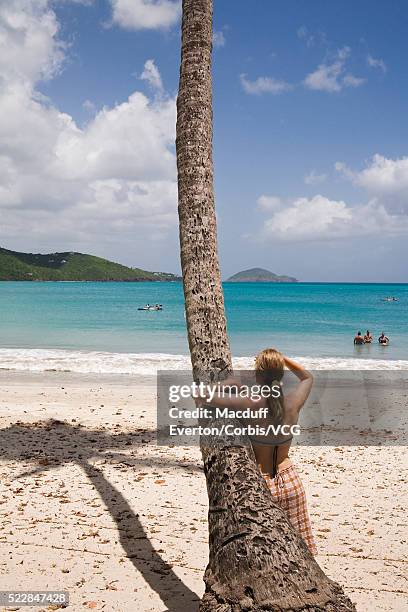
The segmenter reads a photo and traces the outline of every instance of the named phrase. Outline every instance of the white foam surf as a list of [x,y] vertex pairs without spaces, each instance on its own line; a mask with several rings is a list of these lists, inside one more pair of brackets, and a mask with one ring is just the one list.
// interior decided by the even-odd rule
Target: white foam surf
[[[190,358],[185,355],[176,355],[157,353],[114,353],[106,352],[47,349],[10,349],[2,348],[0,352],[0,369],[22,372],[70,372],[84,374],[109,374],[154,375],[159,370],[190,370]],[[309,369],[332,370],[408,370],[408,361],[402,360],[382,360],[334,357],[330,358],[300,357],[293,356]],[[234,358],[234,368],[239,369],[252,369],[254,364],[254,356]]]

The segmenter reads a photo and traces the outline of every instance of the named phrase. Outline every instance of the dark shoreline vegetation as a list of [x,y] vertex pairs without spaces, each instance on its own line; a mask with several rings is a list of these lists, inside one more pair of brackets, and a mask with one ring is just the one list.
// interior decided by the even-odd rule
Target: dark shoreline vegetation
[[[46,254],[36,254],[13,251],[0,247],[0,281],[57,282],[182,282],[182,277],[175,274],[162,272],[152,272],[137,268],[131,268],[96,256],[74,252],[61,252]],[[224,280],[223,284],[231,283],[268,284],[333,285],[404,285],[407,283],[328,281],[300,281],[296,278],[284,275],[280,276],[261,268],[254,268],[246,271],[239,272]]]
[[46,254],[37,254],[17,252],[6,249],[0,247],[0,281],[60,281],[127,282],[136,282],[149,281],[153,282],[174,281],[181,281],[180,277],[173,274],[161,272],[151,272],[136,268],[132,268],[91,255],[74,252],[62,252]]

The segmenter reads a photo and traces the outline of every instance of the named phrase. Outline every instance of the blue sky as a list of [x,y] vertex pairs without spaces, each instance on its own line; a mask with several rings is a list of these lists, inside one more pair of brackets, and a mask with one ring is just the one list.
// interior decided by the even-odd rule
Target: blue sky
[[[405,262],[408,227],[408,164],[406,111],[408,101],[406,37],[408,7],[403,0],[335,3],[319,0],[259,0],[254,2],[215,0],[214,97],[215,126],[214,145],[220,256],[224,276],[257,265],[307,281],[408,281]],[[0,204],[5,222],[0,232],[0,245],[23,250],[81,250],[147,269],[179,270],[177,232],[174,144],[175,98],[177,92],[180,49],[178,3],[166,0],[155,3],[148,0],[11,0],[0,8]]]

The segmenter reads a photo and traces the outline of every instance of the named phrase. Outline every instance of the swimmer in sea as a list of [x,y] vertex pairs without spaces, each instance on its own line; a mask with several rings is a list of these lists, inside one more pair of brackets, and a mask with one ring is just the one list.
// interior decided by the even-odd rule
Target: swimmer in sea
[[361,331],[358,331],[358,332],[354,339],[354,345],[360,345],[364,344],[364,339],[363,339]]

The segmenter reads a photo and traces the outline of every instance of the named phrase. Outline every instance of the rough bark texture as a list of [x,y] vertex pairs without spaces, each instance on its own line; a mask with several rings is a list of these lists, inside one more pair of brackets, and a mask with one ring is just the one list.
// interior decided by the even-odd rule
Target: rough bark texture
[[281,509],[275,504],[254,460],[252,448],[247,440],[225,441],[221,449],[219,442],[212,438],[203,441],[202,448],[209,499],[209,541],[210,549],[209,562],[205,575],[206,591],[200,607],[201,612],[282,611],[299,610],[335,612],[356,610],[339,586],[325,575],[310,553],[306,545],[293,529]]
[[178,115],[177,124],[177,151],[181,260],[182,264],[189,343],[195,378],[205,379],[209,372],[214,375],[231,370],[231,358],[226,329],[223,294],[217,252],[213,181],[212,140],[212,86],[211,65],[212,43],[212,2],[197,0],[183,3],[183,33],[180,86],[177,104]]
[[[337,612],[356,610],[338,585],[327,578],[307,549],[302,539],[295,533],[282,511],[274,503],[254,460],[253,451],[247,439],[221,440],[209,437],[201,442],[209,499],[209,527],[210,549],[209,563],[205,575],[206,591],[200,606],[201,612],[283,611],[298,610]],[[189,343],[195,380],[218,380],[231,371],[231,357],[227,335],[223,296],[217,251],[213,180],[212,143],[212,87],[211,66],[212,44],[212,0],[183,0],[182,49],[177,128],[177,149],[181,259],[182,265]]]

